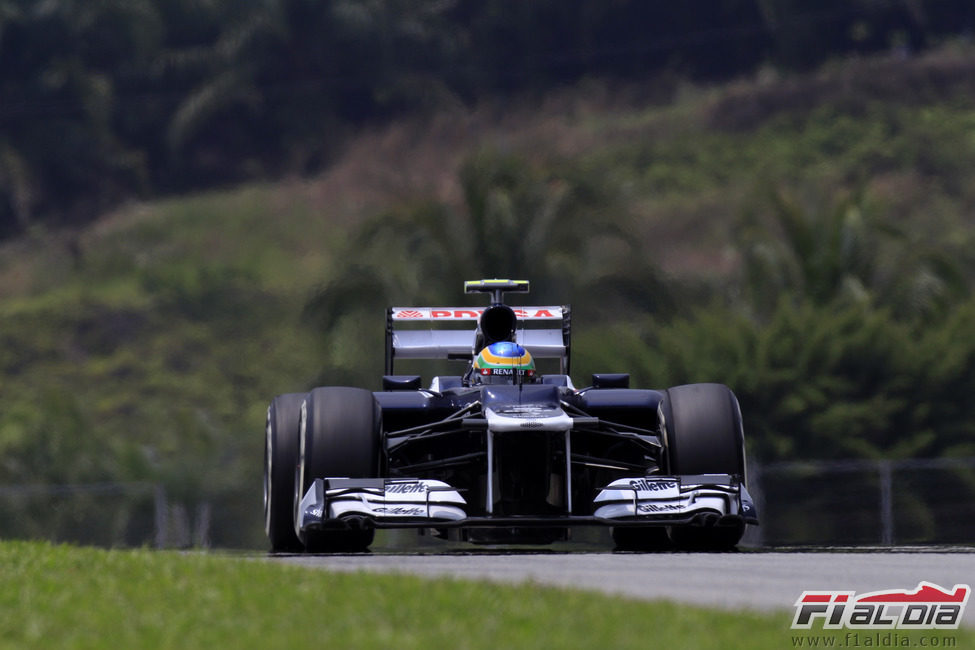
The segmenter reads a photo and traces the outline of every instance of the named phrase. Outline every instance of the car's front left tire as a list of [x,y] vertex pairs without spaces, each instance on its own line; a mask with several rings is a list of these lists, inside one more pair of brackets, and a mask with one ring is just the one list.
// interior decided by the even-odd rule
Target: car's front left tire
[[[300,411],[300,440],[295,481],[294,505],[296,516],[299,503],[316,478],[328,477],[359,478],[379,478],[381,411],[372,393],[365,389],[345,387],[320,387],[309,392]],[[302,537],[306,550],[313,552],[350,552],[366,550],[374,538],[374,529],[370,526],[296,532]]]
[[[701,383],[668,388],[661,406],[665,419],[669,473],[677,475],[713,474],[735,475],[745,481],[745,463],[743,431],[740,410],[737,399],[728,386],[712,383]],[[671,526],[670,537],[676,548],[688,550],[729,550],[735,547],[744,533],[744,521],[734,525],[694,526]]]

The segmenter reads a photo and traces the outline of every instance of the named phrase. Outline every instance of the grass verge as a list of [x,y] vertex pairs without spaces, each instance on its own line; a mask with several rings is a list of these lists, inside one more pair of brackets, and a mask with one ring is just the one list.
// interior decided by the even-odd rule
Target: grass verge
[[[304,647],[375,648],[640,648],[652,647],[777,649],[800,646],[794,639],[812,637],[789,630],[788,614],[728,613],[664,602],[645,602],[534,585],[510,586],[455,580],[429,580],[406,576],[330,573],[224,556],[147,551],[110,551],[40,543],[0,542],[0,647],[91,648],[293,648]],[[975,635],[966,630],[937,635],[940,647],[972,647]],[[837,647],[843,644],[843,636],[834,634]]]

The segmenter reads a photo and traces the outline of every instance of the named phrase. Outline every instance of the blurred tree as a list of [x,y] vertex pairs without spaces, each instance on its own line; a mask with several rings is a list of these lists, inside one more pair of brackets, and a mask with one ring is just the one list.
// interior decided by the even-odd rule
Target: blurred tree
[[913,378],[913,402],[912,417],[903,423],[906,429],[924,432],[932,441],[932,451],[946,455],[975,456],[975,421],[972,396],[975,392],[975,338],[971,334],[975,329],[975,301],[969,300],[955,305],[942,324],[927,327],[915,345],[919,359],[918,372]]
[[638,0],[512,3],[505,0],[425,2],[421,0],[211,0],[202,3],[189,0],[0,0],[0,237],[19,232],[33,221],[73,222],[90,219],[122,198],[320,169],[329,162],[350,129],[405,112],[422,112],[503,95],[540,95],[589,77],[641,82],[664,75],[712,80],[747,74],[769,61],[787,70],[806,69],[851,52],[895,51],[906,55],[946,36],[975,29],[970,3],[941,0],[914,1],[708,0],[692,3],[657,3]]
[[796,301],[809,300],[818,305],[870,303],[890,308],[898,317],[913,320],[942,315],[952,303],[969,295],[968,283],[959,258],[936,242],[929,244],[918,242],[880,216],[879,208],[860,191],[840,196],[827,205],[814,203],[808,208],[786,193],[779,191],[770,194],[771,218],[764,221],[756,214],[747,215],[739,232],[739,246],[742,252],[743,295],[748,310],[760,317],[770,314],[784,293]]
[[[335,364],[338,355],[350,362],[375,352],[376,347],[362,346],[361,355],[347,352],[370,326],[378,333],[376,317],[390,304],[441,304],[458,302],[464,279],[508,277],[532,281],[532,302],[572,302],[591,313],[591,320],[602,322],[618,318],[623,311],[666,312],[672,304],[668,286],[627,229],[626,217],[616,212],[613,187],[593,174],[571,169],[561,173],[543,173],[517,157],[487,151],[473,156],[459,172],[465,201],[461,211],[436,202],[425,202],[379,215],[340,246],[355,253],[354,262],[338,270],[310,302],[306,310],[328,341],[342,339],[341,349],[330,357]],[[362,327],[347,326],[353,320]]]
[[335,1],[324,4],[315,0],[270,0],[224,6],[221,34],[198,55],[183,59],[195,68],[200,82],[182,99],[168,126],[168,144],[173,157],[196,172],[183,178],[197,184],[199,174],[216,182],[286,170],[311,171],[325,164],[341,141],[346,128],[403,110],[443,105],[449,94],[436,72],[450,52],[453,35],[443,22],[444,5],[406,0]]
[[908,53],[924,47],[931,25],[926,18],[929,7],[937,12],[938,0],[927,2],[914,2],[910,0],[895,0],[887,2],[867,0],[758,0],[772,41],[772,58],[778,65],[791,70],[807,70],[829,59],[853,52],[861,53],[896,50]]
[[763,461],[797,458],[905,457],[933,455],[944,449],[945,440],[933,436],[929,411],[918,411],[917,392],[921,358],[910,344],[911,328],[891,320],[888,313],[864,305],[824,306],[782,299],[765,323],[758,323],[737,312],[711,307],[669,322],[652,319],[639,319],[587,333],[577,340],[577,366],[588,367],[622,360],[637,386],[660,388],[687,383],[717,381],[731,386],[740,400],[750,449]]
[[158,19],[151,0],[82,2],[70,0],[53,0],[43,3],[9,0],[0,3],[0,226],[0,236],[21,230],[38,220],[61,222],[89,219],[125,195],[143,186],[145,167],[142,155],[120,138],[113,123],[118,79],[147,61],[147,53],[154,48]]

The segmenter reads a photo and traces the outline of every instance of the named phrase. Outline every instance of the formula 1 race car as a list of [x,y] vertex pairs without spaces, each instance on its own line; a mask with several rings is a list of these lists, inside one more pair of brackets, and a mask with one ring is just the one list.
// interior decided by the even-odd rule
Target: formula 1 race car
[[[744,440],[739,403],[730,389],[722,384],[690,384],[659,390],[629,388],[629,374],[594,374],[588,388],[576,389],[570,377],[571,310],[569,306],[513,307],[503,304],[504,293],[528,293],[528,281],[486,280],[465,283],[465,292],[491,294],[487,308],[388,308],[386,318],[386,368],[381,391],[329,386],[275,397],[267,411],[264,480],[265,528],[273,551],[362,551],[372,543],[376,528],[412,528],[446,539],[485,544],[544,544],[567,539],[573,526],[608,526],[618,549],[644,551],[668,548],[727,550],[739,543],[747,524],[759,523],[754,503],[746,488]],[[412,359],[456,359],[466,364],[464,374],[435,376],[425,388],[419,375],[394,374],[395,362]]]

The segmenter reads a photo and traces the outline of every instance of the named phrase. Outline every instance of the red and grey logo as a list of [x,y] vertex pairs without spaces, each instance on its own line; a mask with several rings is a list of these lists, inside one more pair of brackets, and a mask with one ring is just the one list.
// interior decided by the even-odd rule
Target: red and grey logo
[[424,318],[423,312],[416,310],[412,310],[408,309],[406,310],[398,310],[395,314],[395,318],[409,319]]
[[791,628],[796,629],[810,629],[815,622],[821,621],[824,629],[848,628],[853,629],[958,629],[971,591],[970,585],[957,584],[950,590],[922,580],[914,590],[890,590],[871,592],[858,595],[852,591],[803,591],[795,604],[796,611]]

